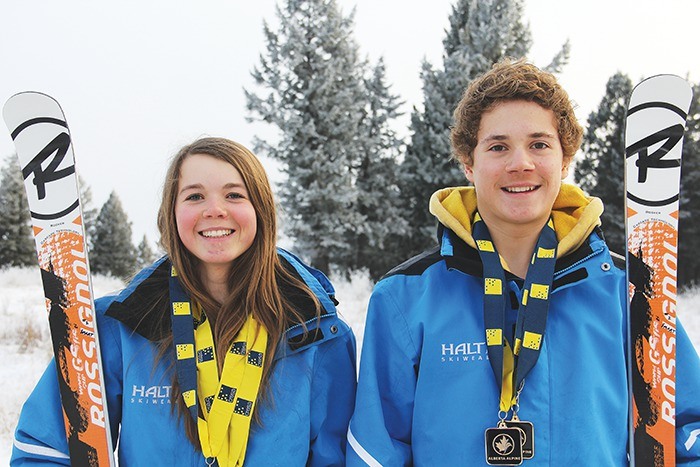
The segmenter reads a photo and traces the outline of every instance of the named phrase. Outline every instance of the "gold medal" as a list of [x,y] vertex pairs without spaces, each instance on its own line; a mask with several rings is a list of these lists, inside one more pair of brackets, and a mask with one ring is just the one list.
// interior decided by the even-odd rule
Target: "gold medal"
[[522,441],[525,435],[522,429],[517,427],[508,427],[505,421],[501,420],[498,424],[496,428],[490,428],[485,431],[485,443],[486,461],[489,465],[512,466],[516,466],[522,464],[523,460],[523,446]]
[[522,456],[525,460],[534,458],[534,425],[530,422],[520,420],[515,414],[512,419],[504,422],[506,426],[513,428],[517,428],[521,430],[523,435],[522,442]]

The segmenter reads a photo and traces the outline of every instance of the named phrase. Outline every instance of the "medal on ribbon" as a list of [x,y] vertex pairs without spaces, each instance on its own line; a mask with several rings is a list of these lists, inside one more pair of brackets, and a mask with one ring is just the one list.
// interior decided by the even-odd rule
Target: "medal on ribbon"
[[524,435],[523,430],[517,427],[508,426],[505,421],[501,420],[495,428],[490,428],[485,431],[485,438],[486,460],[489,465],[498,465],[513,466],[520,465],[523,461],[523,445],[522,440]]

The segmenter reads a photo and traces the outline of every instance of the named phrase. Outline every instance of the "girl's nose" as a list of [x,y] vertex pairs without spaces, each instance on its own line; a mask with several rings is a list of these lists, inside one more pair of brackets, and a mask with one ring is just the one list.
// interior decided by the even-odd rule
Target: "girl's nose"
[[217,200],[210,200],[207,204],[202,216],[210,218],[225,217],[227,212],[221,205]]

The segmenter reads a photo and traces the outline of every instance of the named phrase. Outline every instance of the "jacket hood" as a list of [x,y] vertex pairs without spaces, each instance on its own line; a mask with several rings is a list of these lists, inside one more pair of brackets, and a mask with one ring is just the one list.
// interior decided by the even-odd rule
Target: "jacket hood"
[[[574,185],[563,183],[552,208],[552,217],[559,243],[557,253],[557,257],[562,257],[579,248],[593,231],[597,227],[601,224],[600,217],[603,211],[603,205],[600,199],[585,195],[583,191]],[[476,250],[476,245],[472,235],[472,225],[477,206],[477,199],[475,187],[456,187],[439,190],[432,195],[429,203],[430,211],[440,223],[452,231],[468,245]]]

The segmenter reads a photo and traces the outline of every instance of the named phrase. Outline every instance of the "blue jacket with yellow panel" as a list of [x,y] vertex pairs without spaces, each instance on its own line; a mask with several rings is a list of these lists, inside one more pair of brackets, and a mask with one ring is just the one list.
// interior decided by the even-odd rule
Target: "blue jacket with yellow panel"
[[[252,424],[245,457],[245,466],[306,465],[323,466],[344,464],[347,426],[352,410],[356,385],[355,340],[352,331],[336,314],[333,287],[323,274],[305,265],[290,253],[280,250],[279,254],[286,268],[306,283],[317,296],[323,309],[320,320],[315,319],[313,303],[291,290],[281,289],[304,316],[308,316],[308,335],[299,324],[289,329],[278,347],[270,383],[270,397],[258,404],[260,424]],[[110,423],[114,442],[118,442],[118,462],[124,466],[162,465],[185,466],[206,466],[205,459],[186,437],[183,422],[171,408],[172,354],[157,364],[157,343],[170,329],[170,317],[151,310],[165,291],[167,296],[170,262],[163,258],[141,272],[121,293],[96,300],[96,307]],[[11,464],[15,466],[56,464],[70,465],[55,367],[53,360],[22,409],[15,437]],[[169,307],[154,307],[167,313]]]
[[[471,231],[477,200],[473,187],[440,190],[431,198],[431,211],[439,219],[439,246],[410,260],[390,271],[375,287],[370,302],[363,343],[355,410],[350,424],[347,465],[396,466],[405,465],[486,466],[485,431],[498,425],[500,390],[489,361],[485,333],[483,301],[484,285],[482,264]],[[526,377],[519,399],[519,418],[534,424],[534,457],[523,463],[529,466],[628,466],[628,427],[630,400],[628,394],[626,301],[628,292],[623,259],[612,256],[599,230],[602,203],[570,185],[564,185],[554,205],[552,217],[559,244],[545,333],[537,363]],[[677,331],[676,446],[678,465],[700,465],[700,364],[697,353],[679,323]],[[510,303],[505,331],[514,326],[522,293],[523,280],[505,271]]]

